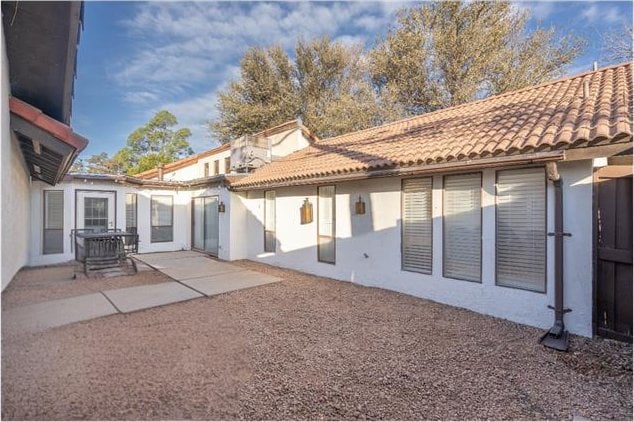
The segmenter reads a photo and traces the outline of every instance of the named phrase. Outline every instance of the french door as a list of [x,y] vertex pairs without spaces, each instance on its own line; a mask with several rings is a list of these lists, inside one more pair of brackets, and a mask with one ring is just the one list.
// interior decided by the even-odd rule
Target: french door
[[218,199],[217,195],[207,197],[192,198],[192,248],[206,252],[217,257],[219,246],[219,226]]

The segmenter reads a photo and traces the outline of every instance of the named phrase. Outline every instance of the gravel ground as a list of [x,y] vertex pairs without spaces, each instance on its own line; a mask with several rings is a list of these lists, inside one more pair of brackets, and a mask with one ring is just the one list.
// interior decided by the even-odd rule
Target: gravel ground
[[[76,270],[75,264],[69,263],[61,265],[27,268],[20,271],[2,294],[2,309],[7,310],[15,307],[52,300],[67,298],[112,289],[137,286],[147,284],[154,284],[173,280],[160,272],[152,270],[146,271],[140,271],[136,274],[126,276],[106,277],[99,273],[93,274],[88,278],[81,272]],[[78,276],[73,280],[74,274]]]
[[236,264],[286,278],[282,282],[204,299],[200,299],[125,315],[116,315],[34,334],[2,335],[2,419],[518,419],[632,419],[632,345],[573,337],[571,354],[550,351],[537,344],[540,330],[389,291],[362,287],[248,262]]

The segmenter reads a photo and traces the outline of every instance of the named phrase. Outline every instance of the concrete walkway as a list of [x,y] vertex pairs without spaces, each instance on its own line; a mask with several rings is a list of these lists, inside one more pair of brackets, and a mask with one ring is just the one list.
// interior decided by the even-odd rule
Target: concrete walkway
[[118,313],[127,313],[203,297],[208,297],[233,291],[281,281],[280,278],[248,270],[213,259],[206,255],[193,251],[157,253],[138,255],[135,258],[173,278],[176,281],[156,284],[108,290],[96,293],[24,306],[2,312],[2,322],[4,327],[12,331],[35,332]]

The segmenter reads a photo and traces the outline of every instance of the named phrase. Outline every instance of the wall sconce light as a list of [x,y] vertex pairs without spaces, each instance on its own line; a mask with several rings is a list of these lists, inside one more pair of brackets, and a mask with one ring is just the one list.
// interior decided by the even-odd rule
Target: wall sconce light
[[218,206],[218,212],[221,213],[225,213],[225,206],[224,202],[221,201]]
[[355,212],[357,215],[361,215],[365,214],[365,203],[362,199],[360,195],[359,197],[359,199],[355,204]]
[[313,207],[312,203],[310,203],[308,198],[306,198],[303,203],[303,204],[300,208],[300,221],[302,225],[312,223],[313,219]]

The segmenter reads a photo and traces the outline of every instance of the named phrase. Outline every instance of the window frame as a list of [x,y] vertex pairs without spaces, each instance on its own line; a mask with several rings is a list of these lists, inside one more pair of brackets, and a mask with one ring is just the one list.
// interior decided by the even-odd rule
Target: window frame
[[218,159],[216,160],[214,160],[214,175],[216,175],[220,174],[220,160]]
[[[434,233],[433,220],[434,216],[433,211],[434,200],[433,199],[434,187],[433,185],[434,181],[433,175],[428,176],[409,177],[401,179],[401,190],[400,188],[401,198],[400,204],[401,210],[400,217],[401,221],[400,225],[401,237],[401,246],[400,250],[401,254],[401,271],[429,275],[433,275],[434,247]],[[404,232],[405,228],[404,223],[404,215],[405,209],[404,205],[405,197],[404,186],[407,180],[421,179],[425,178],[430,179],[430,217],[430,224],[431,228],[430,233],[430,243],[431,263],[429,272],[407,268],[405,268],[404,257],[405,242],[404,241]]]
[[[276,199],[277,199],[275,190],[268,190],[263,192],[264,198],[264,217],[263,221],[264,249],[263,247],[264,252],[272,253],[276,253],[277,247],[276,229],[277,227],[277,208]],[[273,250],[267,249],[267,225],[266,227],[268,209],[267,204],[267,193],[273,192],[273,202],[274,224],[274,228],[273,233],[274,243]]]
[[[317,258],[318,262],[332,265],[336,265],[336,256],[337,258],[336,249],[336,193],[336,185],[332,184],[330,185],[323,185],[317,187],[317,211],[316,215],[317,235]],[[333,189],[332,206],[332,232],[333,254],[333,261],[329,261],[321,259],[320,246],[320,201],[320,189],[330,187],[334,188]]]
[[209,162],[205,162],[203,165],[204,171],[204,177],[209,177]]
[[[43,212],[42,225],[42,255],[49,255],[64,254],[64,235],[65,205],[64,190],[58,189],[43,189],[43,197],[42,208]],[[61,221],[61,228],[51,229],[47,229],[47,194],[51,192],[61,193],[62,197],[62,203],[61,210],[62,214]],[[46,251],[46,230],[59,230],[62,232],[61,241],[61,251],[49,252]]]
[[[497,169],[495,172],[495,221],[495,237],[494,242],[495,252],[495,286],[498,287],[514,289],[529,292],[541,294],[547,294],[548,290],[548,238],[547,234],[548,230],[548,179],[546,169],[543,165],[536,165],[534,166],[510,167]],[[527,169],[542,169],[544,178],[544,187],[543,191],[544,203],[544,264],[544,269],[543,290],[539,290],[523,287],[504,284],[499,284],[498,263],[498,196],[498,190],[499,174],[505,171],[524,170]]]
[[[150,198],[150,243],[167,243],[174,242],[174,195],[151,195]],[[154,200],[157,197],[170,198],[171,202],[170,208],[171,210],[171,224],[168,226],[154,226],[152,223],[152,214],[153,212],[152,207]],[[153,227],[171,227],[171,238],[168,240],[154,240],[153,235]]]
[[[483,196],[483,174],[480,170],[479,172],[453,173],[443,175],[442,202],[442,249],[442,276],[447,279],[464,281],[482,284],[483,272],[482,267],[483,259],[482,255],[483,247],[483,208],[482,204]],[[479,187],[480,195],[480,205],[479,209],[480,213],[480,246],[479,263],[480,267],[479,276],[479,280],[471,280],[463,278],[453,277],[446,275],[446,261],[447,257],[446,250],[447,239],[446,235],[445,208],[445,204],[446,194],[445,190],[447,177],[456,176],[460,176],[477,175],[480,177],[480,183]]]

